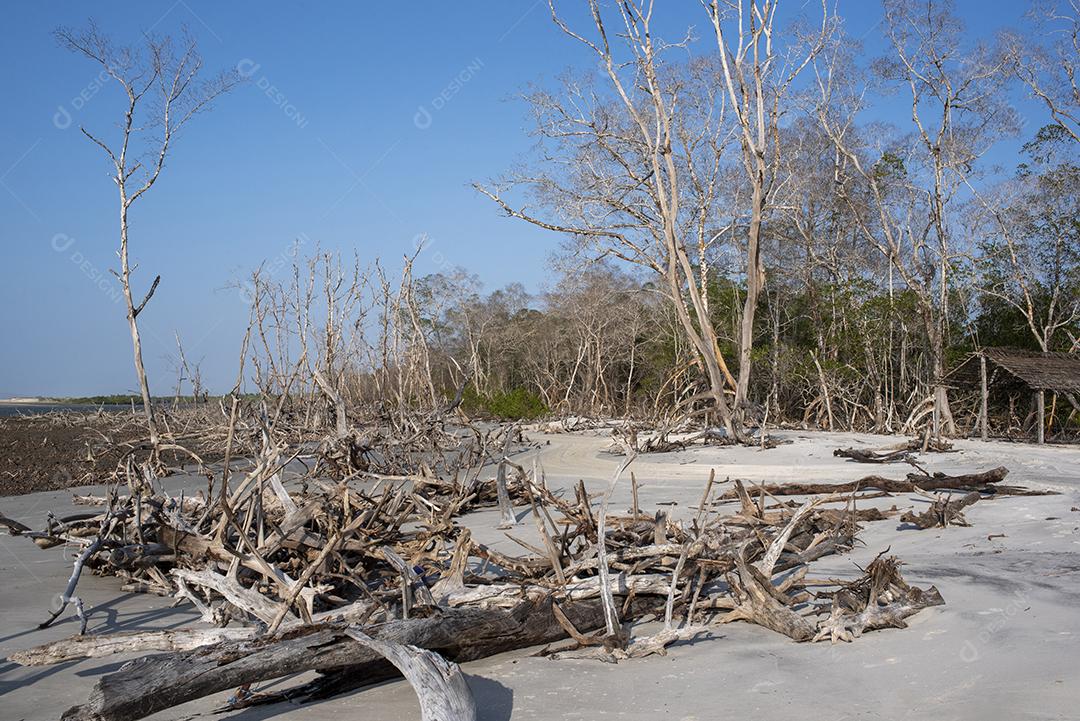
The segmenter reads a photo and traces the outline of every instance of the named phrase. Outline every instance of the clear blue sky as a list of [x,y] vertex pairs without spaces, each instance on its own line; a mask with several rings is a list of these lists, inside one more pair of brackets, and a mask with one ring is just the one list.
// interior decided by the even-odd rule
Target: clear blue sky
[[[131,242],[141,290],[159,272],[163,283],[140,320],[153,393],[169,394],[173,380],[167,357],[174,352],[173,331],[181,333],[190,360],[202,360],[204,377],[216,392],[231,385],[247,308],[231,285],[264,260],[273,263],[301,236],[312,247],[396,260],[411,249],[418,234],[430,235],[432,249],[418,261],[417,273],[436,272],[441,264],[466,266],[492,288],[518,281],[538,289],[559,238],[502,216],[468,184],[499,175],[530,149],[524,105],[515,98],[529,82],[550,80],[569,66],[583,67],[590,59],[551,24],[545,0],[275,3],[190,1],[99,3],[42,1],[9,4],[0,33],[0,70],[6,107],[0,117],[0,397],[17,394],[70,395],[125,392],[135,387],[123,306],[107,269],[116,265],[117,203],[105,156],[79,133],[78,125],[107,132],[116,121],[120,101],[114,84],[97,81],[98,67],[58,47],[49,33],[58,25],[84,26],[91,12],[101,29],[123,43],[136,43],[143,30],[175,35],[184,24],[197,37],[208,69],[241,67],[252,80],[192,122],[179,138],[159,183],[133,208]],[[1015,21],[1027,4],[1008,0],[962,0],[957,8],[973,33],[986,34]],[[657,5],[673,38],[690,25],[704,26],[698,0],[660,0]],[[877,2],[840,2],[850,31],[874,46]],[[561,0],[567,16],[586,22],[582,0]],[[448,87],[448,102],[432,102]]]

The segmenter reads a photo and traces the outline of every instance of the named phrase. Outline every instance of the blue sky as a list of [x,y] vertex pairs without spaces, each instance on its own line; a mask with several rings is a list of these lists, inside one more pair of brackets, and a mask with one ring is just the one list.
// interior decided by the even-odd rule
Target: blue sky
[[[105,157],[78,132],[79,124],[106,133],[114,126],[119,106],[116,84],[100,81],[95,65],[58,47],[50,34],[57,25],[84,26],[90,12],[100,28],[121,42],[135,43],[143,30],[175,35],[185,25],[198,38],[207,69],[240,68],[251,80],[193,121],[178,139],[160,181],[131,211],[132,256],[140,265],[135,287],[143,289],[158,272],[163,283],[140,320],[153,393],[170,393],[174,331],[182,336],[190,360],[202,360],[204,377],[216,392],[232,384],[247,307],[232,285],[264,260],[273,265],[294,243],[396,261],[425,233],[431,248],[416,264],[419,275],[457,264],[477,273],[490,290],[515,281],[537,290],[544,282],[547,258],[558,248],[559,238],[504,217],[468,184],[505,172],[530,150],[525,106],[515,98],[529,83],[549,81],[569,66],[584,67],[591,60],[551,24],[545,0],[283,3],[180,1],[96,4],[44,1],[8,5],[0,32],[0,64],[6,111],[0,114],[0,302],[3,338],[0,354],[0,397],[15,394],[69,395],[126,392],[135,386],[123,305],[108,270],[116,264],[117,204]],[[962,0],[957,8],[972,33],[985,36],[1017,19],[1026,4],[1004,0]],[[839,7],[852,34],[865,36],[872,53],[880,9],[877,3],[847,1]],[[657,4],[672,38],[692,24],[704,28],[698,0],[661,0]],[[568,18],[586,21],[582,1],[562,0]]]

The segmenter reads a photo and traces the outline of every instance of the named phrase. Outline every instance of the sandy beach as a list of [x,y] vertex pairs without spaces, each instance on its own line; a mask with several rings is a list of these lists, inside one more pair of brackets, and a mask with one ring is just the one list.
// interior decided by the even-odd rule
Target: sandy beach
[[[921,455],[919,463],[931,471],[962,472],[1004,465],[1010,469],[1009,482],[1060,493],[1052,496],[1000,498],[977,504],[966,513],[971,527],[899,531],[896,518],[867,525],[861,546],[848,555],[832,556],[811,565],[812,576],[848,578],[886,547],[905,560],[904,575],[911,583],[936,586],[947,603],[912,617],[910,627],[870,633],[849,644],[798,644],[761,627],[738,623],[713,627],[708,637],[671,647],[666,656],[608,664],[595,661],[537,659],[526,649],[462,665],[484,719],[610,718],[631,719],[790,718],[798,716],[838,719],[1074,719],[1080,657],[1080,449],[998,442],[958,441],[956,453]],[[849,481],[865,476],[868,466],[832,457],[834,447],[883,446],[890,438],[861,434],[780,432],[779,437],[793,442],[765,452],[748,447],[702,448],[639,457],[634,463],[643,509],[667,508],[680,515],[697,502],[711,468],[719,479],[740,478],[749,481]],[[40,550],[22,538],[2,537],[1,655],[72,634],[78,625],[72,617],[43,632],[34,629],[71,571],[64,549]],[[86,698],[98,676],[119,669],[123,656],[34,669],[5,664],[0,675],[7,719],[52,719]],[[119,580],[85,575],[79,589],[91,616],[89,632],[173,628],[199,624],[189,604],[170,609],[170,599],[119,592]],[[419,708],[411,687],[401,680],[300,707],[285,703],[239,711],[225,717],[239,719],[300,718],[318,721],[357,716],[381,720],[418,718]],[[607,452],[611,440],[602,434],[530,435],[539,448],[518,457],[529,461],[538,452],[549,486],[564,489],[582,477],[591,490],[601,491],[620,458]],[[4,499],[3,514],[33,526],[48,512],[70,510],[69,493],[49,491]],[[464,516],[475,537],[508,553],[521,552],[496,526],[496,510]],[[219,694],[152,716],[156,719],[211,718],[228,694]],[[200,481],[178,475],[165,480],[171,493],[198,489]],[[902,496],[878,500],[882,507],[922,507],[924,499]],[[613,497],[613,509],[630,506],[630,485],[624,481]],[[890,477],[902,477],[910,467],[900,464],[873,468]],[[524,522],[512,532],[520,538],[535,541],[532,523]],[[290,678],[259,686],[260,690],[298,682]]]

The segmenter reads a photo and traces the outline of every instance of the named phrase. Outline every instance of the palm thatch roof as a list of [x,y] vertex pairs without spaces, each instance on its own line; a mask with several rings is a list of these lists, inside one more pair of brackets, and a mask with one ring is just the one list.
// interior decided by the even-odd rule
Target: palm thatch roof
[[1032,390],[1067,392],[1080,392],[1080,355],[1060,352],[1036,352],[1004,348],[985,348],[968,355],[958,366],[944,376],[943,381],[946,385],[961,386],[978,386],[980,382],[980,356],[986,357],[988,374],[991,378],[990,382],[1002,385],[1025,386]]

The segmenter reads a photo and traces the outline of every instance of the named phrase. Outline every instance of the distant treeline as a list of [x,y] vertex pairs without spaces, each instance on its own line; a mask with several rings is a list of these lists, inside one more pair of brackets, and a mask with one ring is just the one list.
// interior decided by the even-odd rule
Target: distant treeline
[[[141,396],[134,394],[114,394],[112,395],[102,395],[75,397],[61,397],[41,399],[51,403],[77,405],[129,405],[133,403],[141,407],[142,401]],[[170,396],[153,396],[151,400],[157,405],[171,404],[175,403],[186,404],[201,403],[217,399],[221,396],[199,394],[198,398],[192,395]]]

